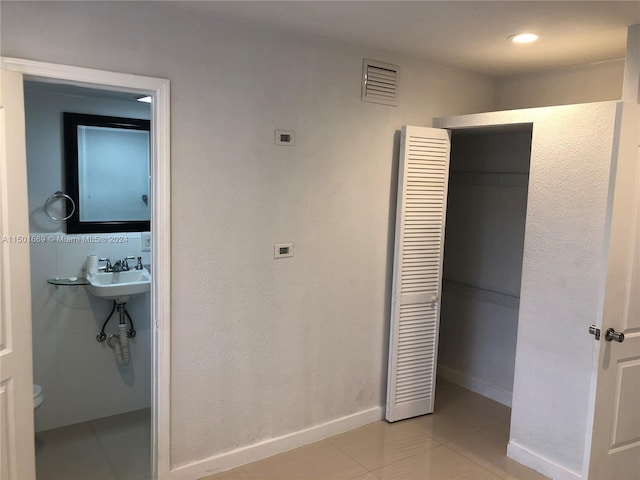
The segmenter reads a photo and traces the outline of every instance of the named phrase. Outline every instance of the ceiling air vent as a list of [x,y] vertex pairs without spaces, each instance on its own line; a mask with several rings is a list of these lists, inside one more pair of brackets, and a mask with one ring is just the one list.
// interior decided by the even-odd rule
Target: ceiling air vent
[[363,66],[363,78],[361,98],[362,101],[388,105],[397,106],[398,67],[393,65],[388,64],[368,59],[364,59]]

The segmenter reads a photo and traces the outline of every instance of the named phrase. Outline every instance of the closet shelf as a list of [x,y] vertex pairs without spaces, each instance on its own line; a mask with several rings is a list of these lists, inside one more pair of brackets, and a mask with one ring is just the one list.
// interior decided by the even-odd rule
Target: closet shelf
[[443,282],[443,294],[452,294],[469,297],[510,308],[519,309],[519,297],[504,293],[481,288],[466,284],[444,279]]

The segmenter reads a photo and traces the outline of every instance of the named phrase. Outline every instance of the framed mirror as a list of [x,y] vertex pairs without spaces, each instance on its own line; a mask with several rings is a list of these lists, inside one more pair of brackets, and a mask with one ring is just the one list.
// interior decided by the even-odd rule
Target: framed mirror
[[67,233],[137,232],[150,230],[150,120],[73,113],[63,112],[65,173],[66,189],[76,205],[75,213],[67,220]]

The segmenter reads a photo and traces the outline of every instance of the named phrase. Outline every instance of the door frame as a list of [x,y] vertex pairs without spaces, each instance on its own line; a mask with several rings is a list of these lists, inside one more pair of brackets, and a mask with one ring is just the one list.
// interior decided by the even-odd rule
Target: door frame
[[[170,172],[170,81],[166,79],[121,73],[0,56],[0,65],[3,69],[20,73],[26,77],[52,83],[62,83],[99,89],[131,92],[151,96],[151,235],[153,240],[151,248],[152,280],[151,296],[152,388],[151,457],[152,478],[162,479],[169,478],[170,470],[170,310],[171,289],[170,276],[171,263]],[[26,193],[22,200],[27,208]]]

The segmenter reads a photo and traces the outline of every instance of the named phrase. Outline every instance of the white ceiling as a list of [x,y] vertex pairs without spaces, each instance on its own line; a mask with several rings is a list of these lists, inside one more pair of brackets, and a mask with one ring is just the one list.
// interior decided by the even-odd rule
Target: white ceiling
[[[640,1],[480,1],[211,1],[179,2],[180,6],[191,10],[260,26],[323,37],[377,50],[425,60],[494,76],[503,76],[622,58],[625,54],[627,25],[640,24]],[[526,45],[514,45],[506,39],[508,35],[524,31],[536,32],[540,38],[537,43]]]

